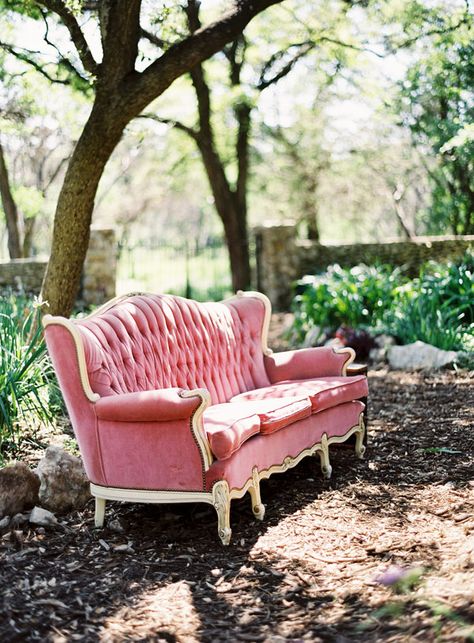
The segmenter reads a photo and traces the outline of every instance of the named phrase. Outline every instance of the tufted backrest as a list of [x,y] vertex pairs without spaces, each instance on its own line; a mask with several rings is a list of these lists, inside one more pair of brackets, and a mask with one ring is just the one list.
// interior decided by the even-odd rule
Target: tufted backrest
[[205,388],[210,392],[213,404],[224,402],[239,393],[270,384],[264,367],[261,337],[266,308],[261,298],[249,296],[237,297],[218,303],[201,303],[170,295],[130,295],[86,318],[74,322],[83,339],[87,369],[92,390],[101,396],[171,387],[179,387],[184,389]]

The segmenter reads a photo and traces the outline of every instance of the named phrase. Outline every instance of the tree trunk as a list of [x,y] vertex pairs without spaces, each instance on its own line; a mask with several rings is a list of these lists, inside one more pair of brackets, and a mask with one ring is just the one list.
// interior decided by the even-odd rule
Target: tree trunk
[[49,303],[48,312],[54,315],[70,316],[79,288],[82,269],[89,243],[90,227],[97,187],[107,162],[120,139],[127,121],[111,111],[110,105],[114,97],[110,96],[103,100],[97,98],[86,125],[71,158],[58,201],[55,218],[51,254],[43,284],[42,298]]
[[30,257],[32,253],[33,245],[33,241],[36,224],[36,217],[32,217],[24,219],[24,227],[23,250],[23,257]]
[[55,217],[51,255],[43,284],[42,295],[49,303],[51,313],[67,315],[71,312],[79,285],[81,272],[89,241],[89,231],[98,183],[107,162],[120,139],[125,126],[149,104],[164,92],[176,79],[197,66],[239,35],[251,19],[265,9],[281,0],[249,0],[238,2],[219,19],[170,47],[141,73],[135,69],[140,33],[140,0],[123,1],[103,0],[100,4],[99,18],[103,54],[101,64],[96,63],[78,23],[63,2],[42,2],[57,13],[69,31],[84,68],[96,78],[94,85],[97,92],[91,114],[71,158],[58,201]]
[[308,175],[303,169],[302,183],[303,193],[302,198],[303,220],[305,221],[307,228],[307,238],[316,243],[320,243],[320,235],[318,221],[318,209],[316,197],[317,181],[315,175],[310,172]]
[[211,137],[202,134],[196,138],[214,199],[217,212],[222,221],[229,255],[233,290],[243,290],[249,288],[251,281],[246,215],[246,211],[239,208],[239,200],[236,194],[232,190],[225,175],[224,169],[215,149]]
[[251,287],[251,276],[248,237],[246,223],[243,217],[243,213],[239,211],[238,207],[234,206],[232,210],[228,211],[227,219],[223,221],[226,240],[228,248],[231,271],[232,285],[234,292],[238,290],[245,290]]
[[199,132],[195,132],[193,136],[200,151],[215,203],[216,210],[223,224],[226,242],[228,248],[233,290],[244,290],[250,288],[251,280],[247,225],[247,201],[246,197],[248,166],[248,139],[250,127],[250,109],[243,105],[236,113],[239,124],[239,128],[237,140],[238,174],[236,189],[232,189],[225,172],[224,165],[215,147],[211,116],[210,90],[207,84],[202,66],[198,65],[190,73],[197,97],[199,117]]
[[20,238],[19,221],[19,214],[11,191],[7,169],[2,146],[0,145],[0,193],[5,216],[8,235],[8,246],[9,254],[11,259],[19,258],[23,257],[22,246]]

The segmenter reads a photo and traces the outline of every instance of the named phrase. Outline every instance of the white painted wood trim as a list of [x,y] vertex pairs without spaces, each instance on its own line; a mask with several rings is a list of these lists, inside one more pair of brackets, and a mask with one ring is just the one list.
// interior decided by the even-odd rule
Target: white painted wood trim
[[348,366],[355,360],[356,354],[353,348],[347,347],[343,347],[341,348],[333,348],[333,352],[337,354],[348,354],[348,358],[345,362],[342,369],[342,375],[346,377]]
[[213,495],[211,492],[173,491],[161,491],[105,487],[94,483],[90,483],[91,494],[95,497],[107,500],[144,503],[160,503],[167,504],[197,502],[204,502],[213,505]]
[[203,413],[211,404],[211,395],[207,389],[195,389],[191,390],[182,390],[179,394],[180,397],[185,398],[198,397],[201,399],[201,403],[192,417],[191,428],[200,449],[203,459],[204,470],[207,471],[211,465],[214,459],[206,433],[203,424]]
[[92,391],[87,371],[84,347],[81,335],[72,320],[58,316],[44,315],[42,322],[44,328],[51,325],[58,325],[66,328],[71,335],[75,345],[78,362],[80,379],[83,391],[88,400],[94,403],[100,399],[100,395]]

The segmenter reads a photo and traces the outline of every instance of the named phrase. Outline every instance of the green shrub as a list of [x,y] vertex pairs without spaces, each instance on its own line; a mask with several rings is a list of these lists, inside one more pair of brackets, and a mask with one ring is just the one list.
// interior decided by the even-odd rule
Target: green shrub
[[295,314],[294,330],[297,340],[302,340],[307,332],[317,326],[322,333],[336,330],[341,324],[353,328],[370,328],[383,330],[385,326],[385,318],[393,303],[407,287],[408,279],[402,275],[401,270],[387,265],[369,266],[362,264],[347,270],[336,264],[329,267],[323,275],[307,276],[298,282],[297,289],[301,292],[295,297],[293,309]]
[[390,315],[389,330],[400,339],[401,343],[409,343],[420,340],[446,350],[474,350],[474,284],[473,255],[467,255],[461,262],[444,265],[429,263],[424,266],[418,279],[413,280],[411,291],[403,293]]
[[396,336],[402,344],[420,340],[446,350],[474,351],[474,255],[468,252],[462,260],[442,265],[429,262],[423,267],[418,278],[410,280],[402,274],[401,269],[383,265],[369,267],[362,264],[349,269],[343,269],[338,265],[330,266],[323,275],[307,276],[297,283],[299,292],[294,301],[295,322],[292,330],[295,341],[302,341],[309,330],[319,328],[321,337],[335,332],[342,325],[355,329],[369,329],[372,333],[387,332]]
[[403,344],[411,343],[419,340],[445,350],[469,350],[474,336],[474,324],[467,326],[463,323],[463,314],[460,309],[439,306],[439,298],[428,296],[425,292],[421,292],[412,299],[404,301],[394,312],[390,330]]
[[0,299],[0,465],[6,458],[15,455],[22,441],[31,435],[31,425],[25,433],[25,422],[49,421],[51,417],[47,402],[48,386],[54,386],[54,380],[39,321],[39,307],[26,297],[8,294]]

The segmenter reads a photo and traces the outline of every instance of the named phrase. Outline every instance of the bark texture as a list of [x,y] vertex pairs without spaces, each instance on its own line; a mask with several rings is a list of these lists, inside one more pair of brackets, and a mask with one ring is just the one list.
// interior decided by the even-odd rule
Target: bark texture
[[216,149],[214,134],[211,123],[210,91],[207,85],[202,67],[199,65],[190,73],[197,97],[199,116],[199,131],[195,137],[214,198],[216,210],[223,223],[225,238],[228,249],[232,280],[232,286],[233,290],[246,289],[250,286],[251,280],[247,224],[247,191],[248,141],[250,121],[250,108],[241,114],[239,121],[238,150],[242,156],[238,158],[239,174],[236,187],[233,188],[227,178],[224,165]]
[[5,215],[8,237],[8,245],[9,255],[11,259],[20,258],[23,256],[23,251],[20,232],[19,217],[19,213],[11,191],[7,167],[2,146],[0,145],[0,194],[3,208]]
[[[227,178],[225,166],[216,146],[212,120],[211,94],[203,66],[199,64],[192,69],[190,74],[196,95],[198,111],[198,126],[196,130],[181,128],[194,138],[200,153],[214,199],[216,210],[223,224],[225,239],[228,250],[233,291],[249,289],[251,282],[251,274],[249,250],[247,217],[248,157],[249,138],[251,123],[251,109],[246,103],[239,103],[234,108],[234,114],[237,124],[236,154],[237,168],[237,180],[233,186]],[[238,58],[239,47],[242,42],[242,37],[234,40],[225,53],[229,63],[229,79],[231,86],[238,86],[240,82],[240,73],[242,65]],[[193,35],[201,29],[199,10],[200,3],[195,0],[188,0],[187,13],[189,29]]]
[[111,110],[106,97],[98,98],[71,158],[57,204],[50,258],[43,285],[42,294],[44,300],[49,304],[48,313],[69,315],[74,304],[79,286],[84,261],[88,248],[91,223],[95,197],[98,185],[106,164],[121,137],[126,123]]

